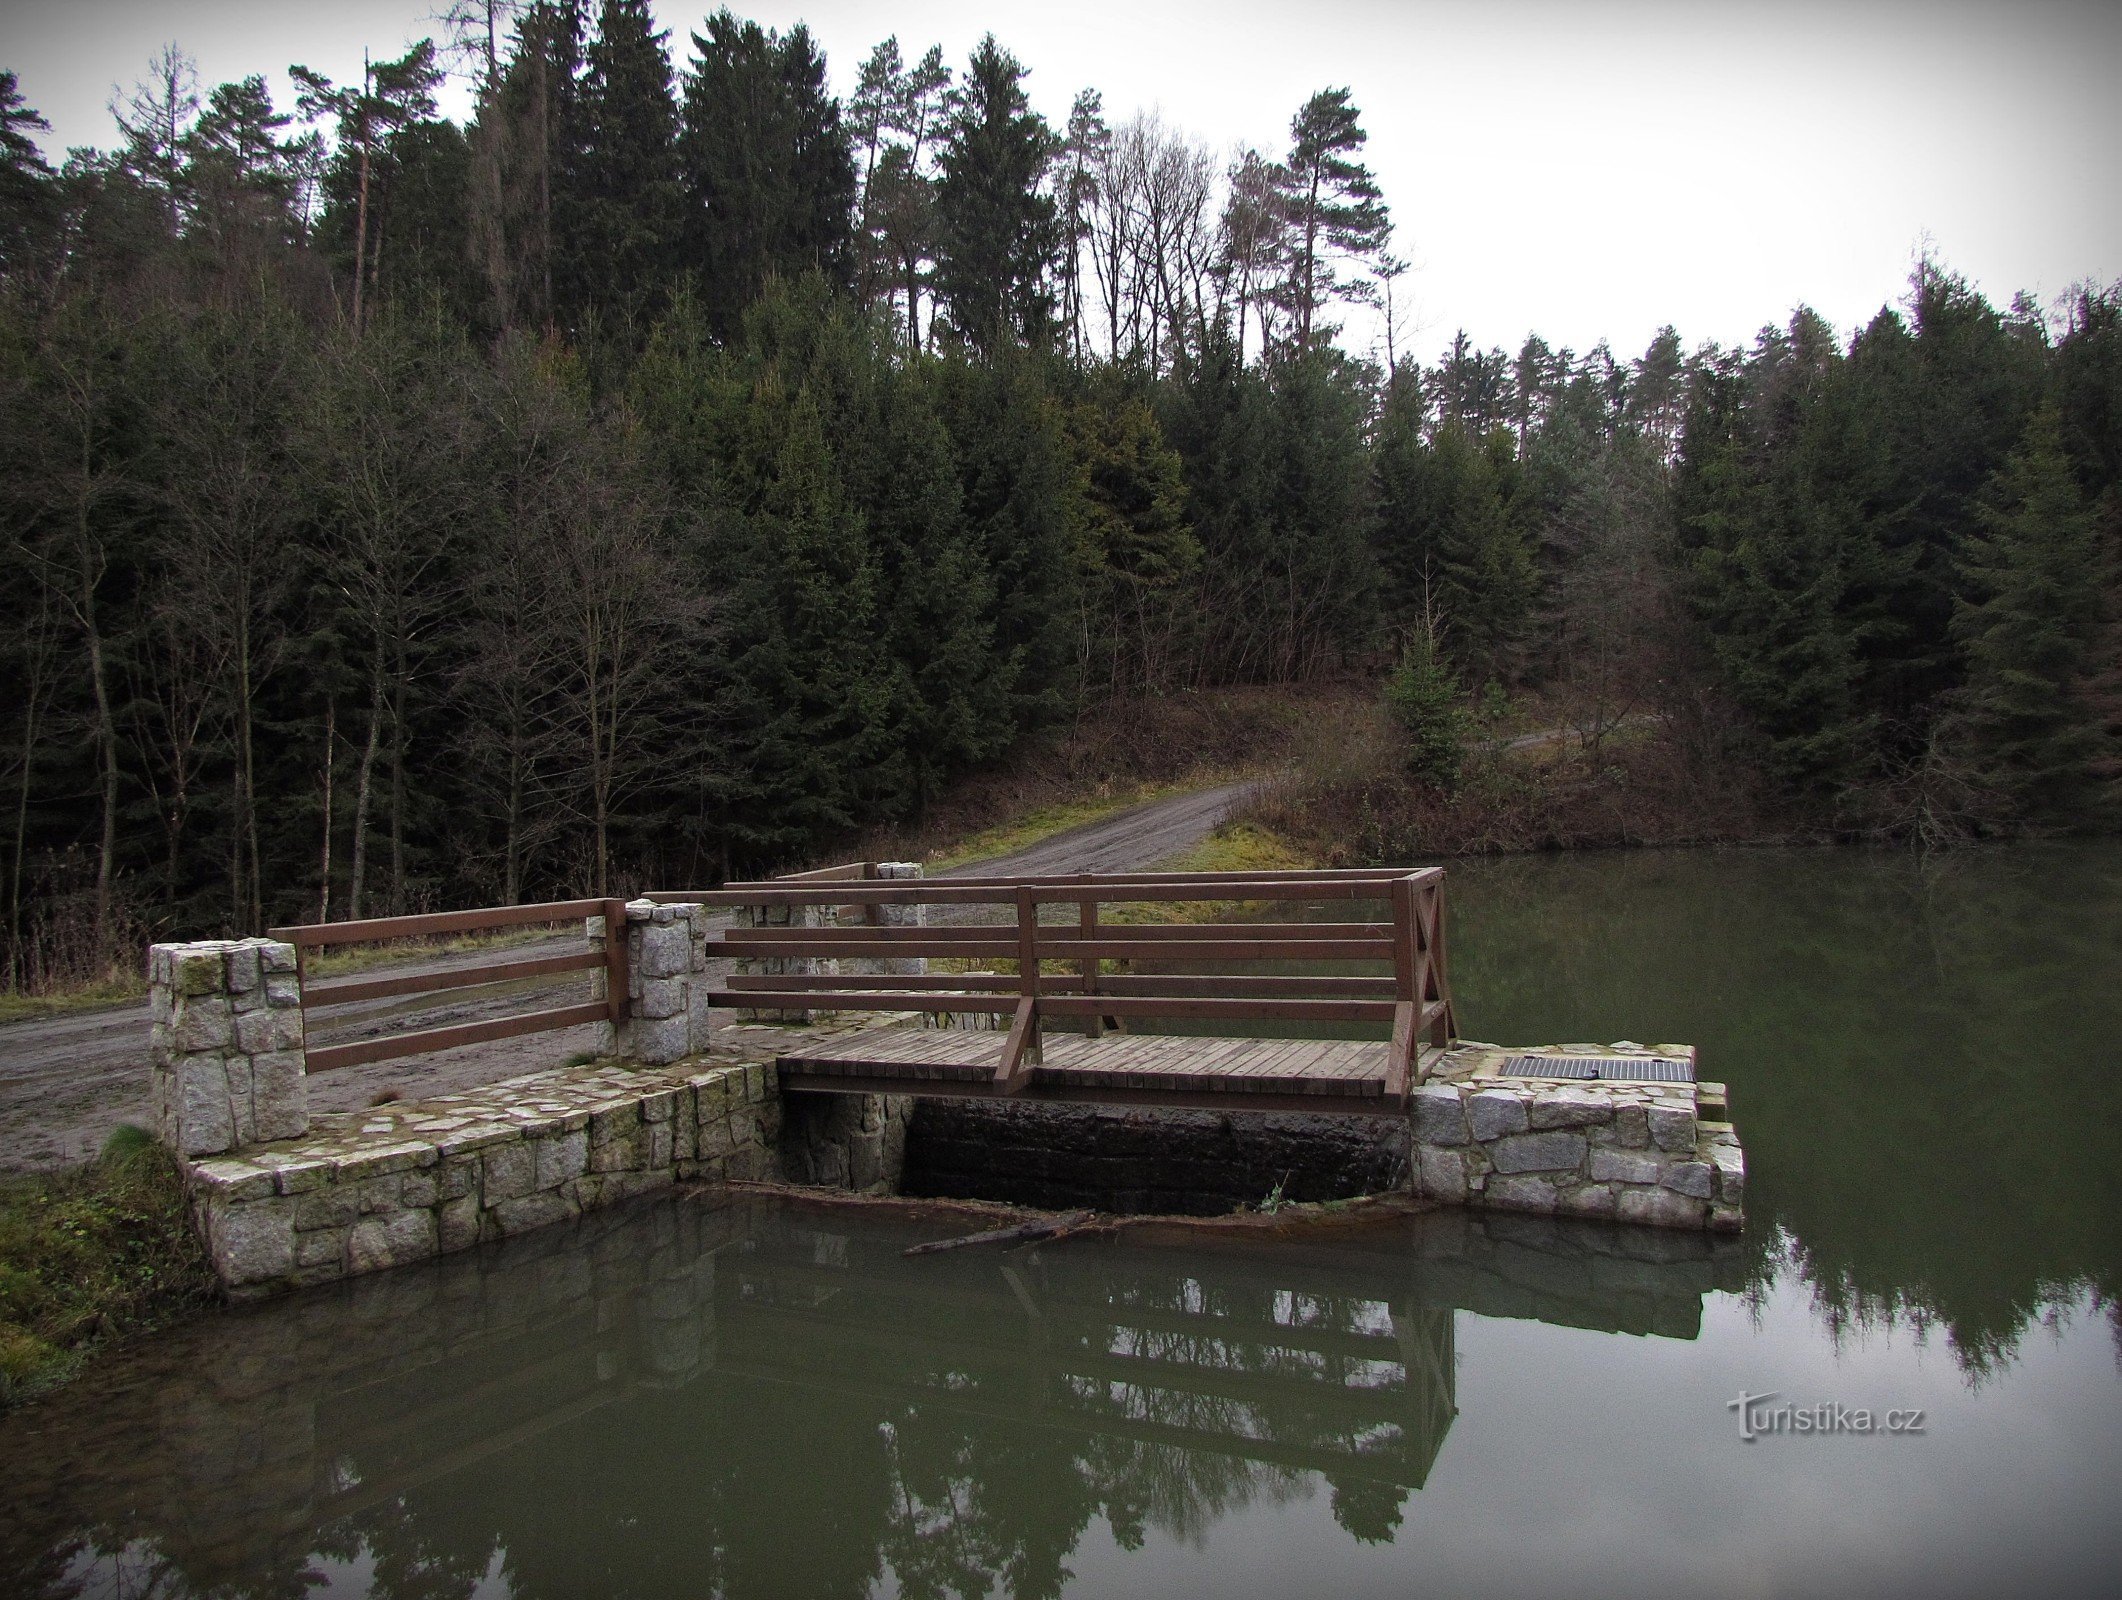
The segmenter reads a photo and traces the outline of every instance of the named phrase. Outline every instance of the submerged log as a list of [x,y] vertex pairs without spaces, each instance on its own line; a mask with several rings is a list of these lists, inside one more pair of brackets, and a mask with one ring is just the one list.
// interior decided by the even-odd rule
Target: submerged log
[[1083,1210],[1004,1228],[915,1245],[903,1250],[902,1255],[908,1257],[983,1245],[1029,1243],[1054,1240],[1085,1226],[1098,1214],[1093,1211]]

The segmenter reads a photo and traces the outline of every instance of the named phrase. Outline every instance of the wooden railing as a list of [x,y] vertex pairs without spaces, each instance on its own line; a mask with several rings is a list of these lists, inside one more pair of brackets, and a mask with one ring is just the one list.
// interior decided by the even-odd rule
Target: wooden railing
[[[1084,1019],[1095,1032],[1108,1019],[1182,1019],[1231,1025],[1298,1022],[1389,1025],[1387,1094],[1405,1098],[1422,1044],[1447,1045],[1454,1027],[1446,973],[1442,869],[1309,872],[1078,875],[1025,879],[873,880],[851,874],[812,881],[774,880],[652,896],[662,901],[717,906],[820,908],[903,906],[1012,908],[1009,923],[932,926],[779,926],[730,929],[708,943],[711,955],[787,961],[880,958],[1014,962],[1015,972],[976,971],[884,977],[863,982],[835,973],[741,974],[709,992],[714,1005],[771,1011],[800,993],[805,1005],[827,1011],[871,1010],[1007,1015],[1012,1023],[996,1069],[996,1088],[1012,1092],[1026,1085],[1040,1056],[1040,1027],[1046,1019]],[[1382,921],[1137,924],[1103,920],[1101,907],[1142,903],[1298,903],[1383,901],[1390,913]],[[1220,964],[1376,962],[1389,976],[1254,972],[1106,973],[1105,961]],[[1041,907],[1074,908],[1069,922],[1041,923]]]
[[[602,1021],[624,1019],[628,990],[625,901],[617,899],[590,899],[500,908],[274,928],[270,935],[295,945],[304,1012],[354,1002],[455,991],[578,971],[602,971],[605,975],[605,997],[575,1004],[307,1049],[307,1071],[316,1072]],[[604,950],[505,959],[421,973],[313,981],[307,969],[311,952],[333,946],[505,930],[547,923],[574,922],[599,914],[607,920]]]

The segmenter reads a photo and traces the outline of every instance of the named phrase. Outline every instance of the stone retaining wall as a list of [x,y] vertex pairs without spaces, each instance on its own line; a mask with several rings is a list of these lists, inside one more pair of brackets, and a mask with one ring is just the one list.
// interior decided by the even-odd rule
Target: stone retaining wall
[[1517,1050],[1463,1043],[1443,1058],[1430,1079],[1413,1092],[1412,1123],[1415,1192],[1455,1206],[1734,1232],[1742,1225],[1745,1185],[1744,1157],[1730,1123],[1700,1116],[1705,1091],[1714,1090],[1710,1105],[1722,1108],[1722,1088],[1694,1083],[1546,1080],[1502,1077],[1503,1063],[1518,1055],[1606,1056],[1621,1062],[1633,1055],[1693,1060],[1693,1048],[1576,1045]]
[[264,1294],[400,1265],[533,1229],[685,1179],[769,1179],[779,1176],[780,1101],[770,1065],[693,1062],[661,1070],[606,1063],[525,1077],[454,1096],[316,1119],[307,1137],[195,1162],[190,1169],[195,1217],[223,1282],[239,1297]]

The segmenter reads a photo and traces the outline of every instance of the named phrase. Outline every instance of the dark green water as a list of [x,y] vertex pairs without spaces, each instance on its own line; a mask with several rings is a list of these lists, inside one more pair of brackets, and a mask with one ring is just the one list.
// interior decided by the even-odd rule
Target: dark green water
[[[1645,1594],[2113,1594],[2122,1562],[2122,1386],[2113,1298],[2122,1261],[2122,847],[2073,845],[1967,854],[1937,863],[1846,852],[1708,852],[1519,860],[1453,870],[1453,978],[1465,1033],[1501,1041],[1691,1040],[1728,1085],[1751,1164],[1752,1228],[1738,1241],[1442,1214],[1387,1232],[1242,1249],[1070,1242],[1033,1253],[901,1258],[904,1244],[948,1229],[756,1204],[655,1203],[415,1270],[205,1320],[0,1427],[0,1595],[752,1596]],[[1807,1406],[1923,1411],[1921,1433],[1740,1437],[1740,1391]]]

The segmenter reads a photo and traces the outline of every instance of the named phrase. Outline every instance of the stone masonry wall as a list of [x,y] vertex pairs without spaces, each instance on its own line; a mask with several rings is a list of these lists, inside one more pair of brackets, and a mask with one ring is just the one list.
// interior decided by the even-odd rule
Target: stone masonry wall
[[691,1062],[660,1069],[609,1063],[542,1073],[456,1095],[317,1119],[308,1137],[197,1162],[190,1168],[195,1216],[224,1285],[237,1296],[253,1296],[392,1267],[530,1230],[685,1179],[774,1179],[779,1173],[780,1104],[770,1065]]
[[1746,1166],[1731,1124],[1699,1116],[1705,1084],[1619,1081],[1566,1081],[1502,1077],[1502,1065],[1515,1054],[1693,1057],[1689,1047],[1561,1046],[1533,1052],[1464,1043],[1449,1053],[1411,1097],[1415,1191],[1454,1206],[1733,1232],[1742,1225]]
[[186,1158],[216,1154],[258,1142],[299,1136],[309,1128],[302,1008],[294,948],[284,942],[254,939],[153,945],[149,952],[151,1095],[157,1136],[173,1153]]
[[885,1196],[900,1194],[907,1159],[908,1137],[917,1102],[906,1096],[819,1094],[795,1094],[784,1098],[781,1152],[782,1175],[789,1183],[845,1189],[858,1193]]

